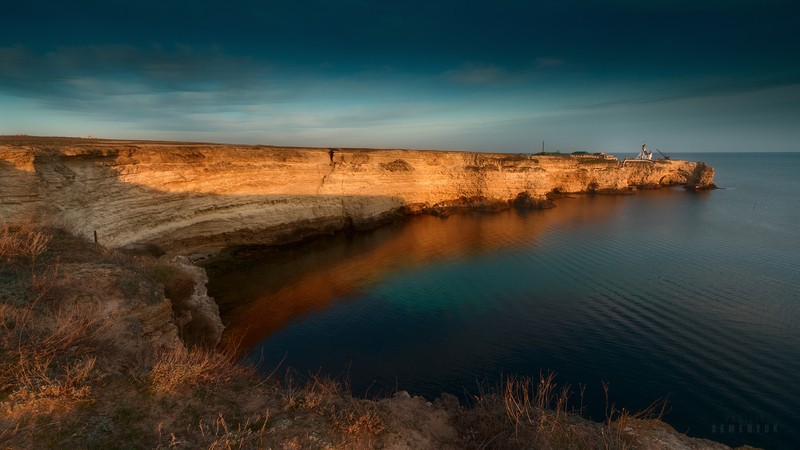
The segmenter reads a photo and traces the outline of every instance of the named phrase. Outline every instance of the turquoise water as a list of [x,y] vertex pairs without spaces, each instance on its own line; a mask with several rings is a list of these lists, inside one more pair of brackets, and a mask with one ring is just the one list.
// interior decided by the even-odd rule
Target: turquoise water
[[291,367],[301,373],[318,372],[347,380],[356,395],[385,395],[401,389],[433,398],[446,391],[467,399],[482,383],[492,385],[506,375],[538,375],[542,371],[554,371],[560,384],[574,386],[574,407],[579,407],[578,385],[586,385],[586,417],[604,419],[603,381],[609,383],[612,402],[634,412],[665,396],[670,407],[664,419],[680,431],[734,445],[748,444],[773,448],[791,448],[800,443],[800,239],[800,203],[797,198],[800,154],[712,154],[683,156],[707,162],[716,169],[716,183],[724,189],[697,194],[680,190],[637,193],[629,196],[585,196],[560,200],[556,209],[526,213],[470,214],[445,218],[421,217],[352,237],[338,236],[291,248],[262,250],[245,249],[232,252],[235,261],[209,266],[211,294],[221,302],[228,340],[240,342],[247,354],[266,373]]

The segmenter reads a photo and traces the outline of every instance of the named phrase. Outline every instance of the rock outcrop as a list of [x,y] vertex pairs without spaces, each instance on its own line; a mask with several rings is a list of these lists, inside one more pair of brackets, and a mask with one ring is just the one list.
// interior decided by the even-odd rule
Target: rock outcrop
[[614,160],[554,156],[406,150],[290,148],[166,142],[92,140],[56,138],[0,137],[0,222],[27,219],[60,227],[93,240],[96,233],[100,243],[109,246],[156,245],[169,252],[209,249],[229,244],[261,243],[270,244],[301,239],[308,235],[369,226],[400,214],[439,212],[458,207],[499,208],[511,205],[546,206],[548,193],[621,192],[638,186],[651,188],[672,185],[703,187],[713,184],[713,170],[702,163],[671,160],[626,165]]
[[175,321],[183,331],[184,341],[189,340],[191,344],[200,344],[213,347],[218,344],[225,328],[221,320],[218,307],[213,298],[208,295],[207,287],[208,277],[204,269],[193,264],[184,256],[177,256],[173,262],[190,275],[193,286],[190,295],[180,303],[171,298],[173,310],[176,310]]

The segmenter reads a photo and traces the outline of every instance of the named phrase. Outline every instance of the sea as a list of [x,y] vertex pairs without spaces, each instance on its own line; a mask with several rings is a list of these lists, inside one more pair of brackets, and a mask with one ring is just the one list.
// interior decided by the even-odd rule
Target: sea
[[381,397],[402,390],[434,400],[446,391],[468,404],[476,395],[495,389],[508,377],[554,375],[559,386],[569,388],[571,407],[591,420],[604,421],[612,404],[633,413],[666,403],[662,419],[681,432],[735,446],[746,444],[768,448],[800,448],[800,153],[695,153],[674,156],[705,162],[715,168],[718,190],[694,193],[680,188],[623,195],[581,195],[558,200],[555,209],[415,217],[370,231],[326,237],[302,244],[275,248],[231,248],[208,264],[210,294],[218,300],[227,329],[224,339],[267,376],[327,376],[342,381],[356,396]]

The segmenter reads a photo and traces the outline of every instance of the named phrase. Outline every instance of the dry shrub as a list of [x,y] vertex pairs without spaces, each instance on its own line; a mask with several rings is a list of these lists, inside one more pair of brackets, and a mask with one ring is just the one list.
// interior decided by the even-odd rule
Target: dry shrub
[[607,383],[603,383],[606,405],[606,419],[605,426],[601,431],[601,441],[606,449],[615,448],[622,449],[631,448],[630,437],[625,430],[633,420],[662,420],[668,408],[668,399],[665,398],[656,400],[643,410],[634,413],[629,411],[624,408],[618,409],[614,403],[609,404],[610,400],[609,387]]
[[109,330],[111,321],[98,307],[80,308],[72,305],[57,309],[51,313],[51,326],[38,342],[33,342],[39,352],[54,356],[59,355],[93,354],[107,348],[111,339],[107,334]]
[[606,396],[606,421],[602,423],[591,422],[580,417],[584,387],[581,387],[581,408],[577,411],[570,409],[570,386],[559,387],[555,381],[555,374],[541,375],[537,384],[529,378],[508,378],[504,383],[500,393],[493,391],[476,396],[475,408],[462,414],[459,420],[468,427],[467,439],[480,448],[522,448],[561,449],[584,449],[589,448],[622,449],[631,448],[632,440],[626,429],[632,419],[661,419],[666,407],[666,401],[657,401],[643,411],[635,413],[608,404],[608,384],[603,385]]
[[287,450],[299,450],[303,448],[303,444],[300,438],[296,436],[282,443],[281,448]]
[[57,410],[63,413],[67,409],[77,403],[89,399],[91,392],[90,386],[95,367],[96,357],[90,357],[58,365],[53,358],[43,360],[39,359],[31,359],[23,356],[17,364],[16,385],[9,398],[14,405],[14,415],[21,415],[34,413],[39,414],[51,413]]
[[[201,419],[197,427],[200,436],[204,442],[203,446],[210,449],[264,448],[267,425],[269,418],[269,413],[264,416],[258,415],[249,417],[243,422],[235,426],[229,425],[221,412],[212,422],[205,422]],[[172,441],[177,440],[172,434]]]
[[5,259],[8,264],[18,261],[22,259],[27,259],[30,267],[31,281],[36,284],[36,264],[37,258],[47,250],[49,242],[52,238],[51,234],[27,224],[18,225],[14,226],[7,224],[0,228],[0,259]]
[[0,226],[0,260],[5,260],[7,264],[19,257],[22,253],[21,248],[20,241],[9,225]]
[[237,361],[230,355],[196,346],[190,350],[181,348],[161,350],[156,356],[155,361],[150,372],[150,384],[153,390],[160,394],[178,394],[188,389],[227,383],[250,373],[250,369]]
[[[372,448],[375,437],[386,428],[375,403],[353,398],[345,387],[335,379],[317,374],[309,374],[308,379],[298,384],[292,377],[294,373],[290,368],[286,374],[284,389],[286,396],[283,406],[284,410],[296,415],[303,415],[307,410],[315,413],[328,425],[317,428],[316,432],[328,428],[331,440],[340,442],[333,447],[352,448]],[[321,441],[313,445],[320,446]]]
[[[0,371],[0,386],[7,397],[3,404],[4,418],[22,417],[32,415],[68,412],[75,403],[89,400],[91,392],[90,386],[96,374],[97,356],[107,344],[107,321],[96,309],[80,310],[75,306],[57,309],[37,308],[34,303],[23,307],[12,307],[5,304],[2,309],[3,332],[0,342],[4,370]],[[29,320],[35,314],[36,320]]]
[[541,375],[538,383],[534,385],[530,378],[510,378],[506,380],[503,396],[503,402],[507,417],[514,428],[514,440],[521,442],[537,442],[539,446],[545,448],[553,446],[560,448],[580,448],[586,443],[579,434],[570,429],[569,405],[570,389],[569,385],[559,388],[556,383],[554,374],[550,373],[546,375]]
[[23,347],[19,352],[16,360],[10,362],[11,373],[4,373],[3,388],[8,395],[2,405],[2,419],[11,419],[48,414],[63,414],[71,411],[74,405],[91,399],[91,386],[97,375],[96,364],[97,360],[95,356],[74,357],[65,357],[61,355],[53,355],[51,350],[27,352]]
[[348,435],[362,436],[377,435],[385,429],[385,425],[379,415],[374,411],[365,411],[361,412],[355,411],[348,411],[346,415],[346,420],[344,430]]
[[331,378],[317,375],[312,375],[310,380],[302,390],[300,406],[306,409],[314,409],[336,396],[340,394],[340,386],[338,382]]
[[570,394],[570,386],[568,385],[559,390],[555,381],[555,376],[552,372],[547,375],[540,375],[539,383],[533,389],[531,378],[510,378],[506,380],[503,400],[507,416],[511,419],[515,427],[515,432],[519,432],[520,424],[535,428],[536,432],[553,431],[559,426],[560,420],[568,414],[568,406]]
[[330,415],[334,408],[332,404],[334,400],[338,399],[341,389],[339,384],[335,379],[317,374],[309,374],[309,379],[299,382],[293,377],[297,374],[291,369],[287,369],[284,380],[284,384],[285,400],[283,406],[284,410],[292,410],[298,408],[309,410],[314,410],[323,415]]
[[467,430],[465,438],[478,448],[504,448],[577,449],[596,448],[599,435],[598,429],[601,425],[582,419],[569,409],[570,386],[559,387],[555,380],[555,375],[551,373],[546,375],[540,375],[538,383],[527,377],[521,378],[507,378],[499,390],[489,390],[475,397],[475,407],[460,414],[459,421]]
[[[37,268],[37,258],[45,252],[51,236],[46,232],[23,227],[13,229],[7,226],[0,231],[3,259],[17,266],[5,274],[15,276],[18,282],[11,297],[17,299],[0,305],[0,420],[0,424],[17,424],[7,437],[16,436],[20,427],[27,423],[35,423],[46,418],[53,420],[75,410],[75,405],[92,401],[92,387],[101,376],[97,358],[109,342],[109,321],[99,308],[73,304],[65,304],[56,297],[42,301],[48,293],[57,292],[59,283],[58,258],[50,258],[47,263]],[[31,277],[27,279],[27,270],[17,270],[30,263]]]
[[336,448],[374,448],[375,438],[387,428],[375,404],[368,401],[355,399],[348,395],[334,394],[319,406],[315,407],[314,411],[324,419],[326,426],[320,427],[318,431],[324,429],[328,430],[329,437]]

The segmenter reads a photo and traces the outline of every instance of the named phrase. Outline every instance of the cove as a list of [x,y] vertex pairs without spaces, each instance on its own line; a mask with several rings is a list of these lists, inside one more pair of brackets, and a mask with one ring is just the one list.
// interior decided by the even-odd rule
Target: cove
[[[223,341],[238,345],[243,357],[267,373],[291,367],[300,374],[319,373],[346,380],[355,395],[382,396],[401,389],[433,398],[446,391],[466,400],[482,386],[492,385],[506,374],[537,376],[541,372],[554,371],[560,384],[572,386],[574,406],[579,407],[579,385],[586,385],[585,416],[602,421],[605,407],[601,383],[609,382],[613,403],[634,411],[667,396],[670,409],[664,419],[680,431],[736,445],[783,446],[797,438],[791,424],[800,423],[800,396],[792,387],[800,366],[800,325],[797,239],[788,227],[799,215],[780,183],[792,178],[784,160],[762,168],[772,179],[752,174],[764,161],[729,155],[716,157],[721,191],[691,193],[680,190],[641,192],[631,196],[581,196],[559,200],[557,208],[543,211],[460,214],[447,217],[420,216],[354,236],[337,235],[290,247],[231,249],[207,265],[210,294],[217,299],[227,328]],[[744,421],[743,433],[719,433],[730,424]],[[750,430],[778,430],[768,434],[746,433]]]

